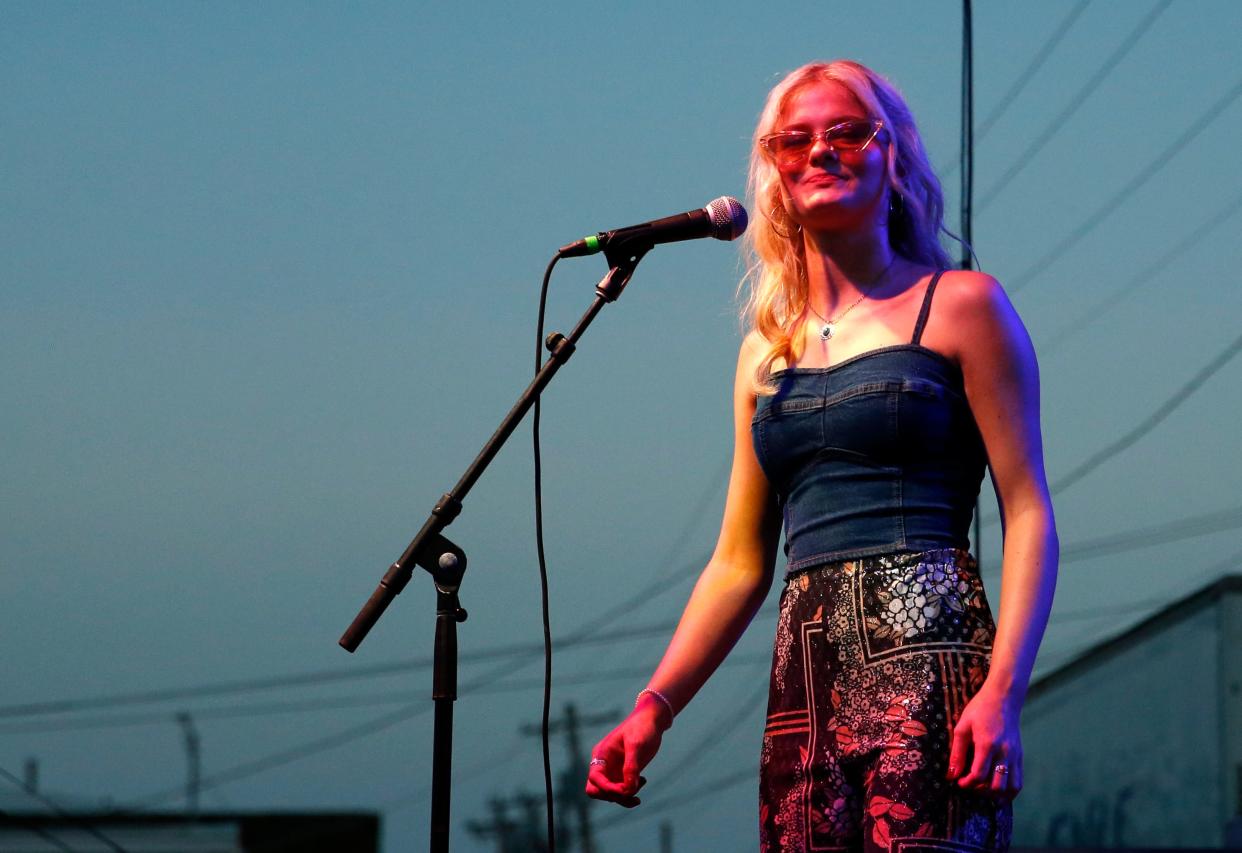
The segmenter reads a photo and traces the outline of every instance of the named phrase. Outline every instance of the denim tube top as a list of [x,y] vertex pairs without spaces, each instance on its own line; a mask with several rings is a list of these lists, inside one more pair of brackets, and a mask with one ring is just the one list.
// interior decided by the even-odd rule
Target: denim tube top
[[756,455],[783,509],[787,574],[825,563],[881,554],[946,548],[969,549],[969,527],[986,465],[984,446],[966,398],[960,367],[939,353],[917,344],[900,344],[869,351],[827,368],[793,368],[775,372],[776,394],[758,398],[751,426]]

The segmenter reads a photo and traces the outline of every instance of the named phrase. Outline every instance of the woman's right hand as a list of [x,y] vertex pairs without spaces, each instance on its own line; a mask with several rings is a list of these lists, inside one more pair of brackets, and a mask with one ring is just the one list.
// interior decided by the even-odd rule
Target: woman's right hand
[[[641,801],[636,795],[646,781],[639,773],[654,757],[660,745],[663,731],[658,712],[647,703],[634,711],[605,737],[598,742],[591,753],[593,762],[590,766],[585,789],[588,796],[597,799],[615,802],[627,808],[637,806]],[[601,758],[602,763],[594,761]]]

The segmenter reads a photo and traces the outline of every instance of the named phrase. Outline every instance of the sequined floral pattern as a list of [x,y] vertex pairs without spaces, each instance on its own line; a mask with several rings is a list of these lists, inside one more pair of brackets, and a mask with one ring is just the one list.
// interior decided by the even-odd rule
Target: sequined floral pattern
[[994,629],[983,586],[970,554],[955,548],[912,554],[900,554],[825,565],[791,577],[782,598],[773,663],[768,719],[761,756],[761,849],[768,851],[867,850],[1007,851],[1012,817],[1009,802],[962,790],[944,779],[951,727],[986,675]]

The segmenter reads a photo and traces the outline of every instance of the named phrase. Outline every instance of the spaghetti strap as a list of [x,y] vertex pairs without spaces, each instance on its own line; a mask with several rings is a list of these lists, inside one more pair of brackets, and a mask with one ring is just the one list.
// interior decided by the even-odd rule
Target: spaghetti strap
[[941,276],[945,270],[940,268],[933,276],[926,289],[925,295],[914,331],[911,343],[915,345],[919,344],[930,309],[934,291]]

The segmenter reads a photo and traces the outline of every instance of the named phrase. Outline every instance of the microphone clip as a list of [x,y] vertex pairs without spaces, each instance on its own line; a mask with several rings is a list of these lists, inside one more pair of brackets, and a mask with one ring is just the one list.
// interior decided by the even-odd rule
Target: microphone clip
[[596,294],[608,302],[613,302],[619,297],[632,276],[639,262],[654,245],[651,241],[617,241],[603,250],[610,267],[609,271],[596,287]]

